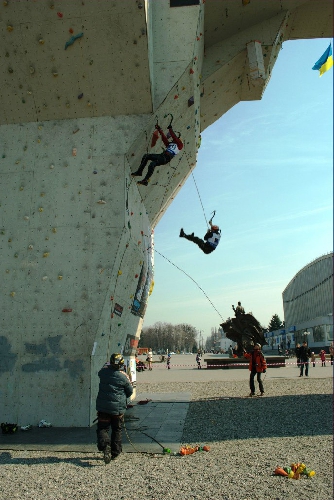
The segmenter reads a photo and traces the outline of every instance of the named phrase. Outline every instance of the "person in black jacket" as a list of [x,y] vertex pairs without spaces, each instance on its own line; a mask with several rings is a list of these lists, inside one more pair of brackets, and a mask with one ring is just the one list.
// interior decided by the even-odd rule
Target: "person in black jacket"
[[311,352],[309,347],[308,349],[307,343],[305,340],[299,350],[300,360],[300,377],[304,376],[303,375],[304,367],[305,365],[305,376],[308,376],[309,363],[309,359],[311,356]]
[[210,220],[210,229],[208,229],[204,237],[204,240],[193,235],[195,234],[193,233],[189,235],[185,234],[183,228],[181,228],[179,236],[187,239],[193,242],[198,245],[201,250],[206,254],[208,254],[214,251],[218,245],[221,237],[219,227],[216,225],[212,225]]
[[[106,464],[117,457],[122,451],[122,424],[127,404],[127,399],[133,394],[133,388],[130,380],[127,374],[123,371],[124,361],[122,355],[118,353],[111,354],[110,363],[105,364],[98,374],[100,380],[99,385],[99,389],[96,401],[96,408],[98,417],[97,432],[97,444],[98,450],[104,452],[104,460]],[[111,438],[109,434],[111,426]]]

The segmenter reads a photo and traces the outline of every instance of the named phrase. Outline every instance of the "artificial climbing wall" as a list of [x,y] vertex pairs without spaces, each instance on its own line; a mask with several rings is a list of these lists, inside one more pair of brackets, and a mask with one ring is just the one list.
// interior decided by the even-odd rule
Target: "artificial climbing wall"
[[[146,288],[150,286],[152,276],[150,223],[136,186],[129,177],[129,166],[124,151],[127,141],[115,132],[121,125],[131,137],[148,121],[146,116],[119,118],[119,124],[108,118],[59,121],[1,127],[2,146],[0,196],[1,209],[0,270],[2,278],[1,301],[2,306],[1,351],[1,394],[2,410],[9,421],[33,422],[44,417],[55,425],[88,425],[90,421],[91,367],[94,372],[92,387],[98,371],[113,350],[122,350],[125,355],[133,354],[137,329],[145,310],[148,291],[139,295],[140,279]],[[110,141],[111,128],[116,140]]]

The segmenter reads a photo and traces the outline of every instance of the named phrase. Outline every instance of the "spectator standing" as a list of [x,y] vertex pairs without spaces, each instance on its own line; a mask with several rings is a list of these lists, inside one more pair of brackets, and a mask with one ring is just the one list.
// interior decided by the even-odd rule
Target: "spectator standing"
[[333,365],[334,351],[334,345],[333,342],[329,348],[330,355],[331,361],[331,365]]
[[253,350],[250,354],[244,351],[244,357],[249,360],[250,380],[249,382],[251,391],[249,396],[251,397],[255,396],[255,385],[254,380],[256,374],[257,377],[257,381],[259,385],[260,395],[263,396],[264,392],[263,381],[262,383],[261,374],[266,372],[267,366],[266,361],[263,354],[261,350],[261,345],[256,343]]
[[197,368],[200,369],[201,369],[201,354],[199,350],[196,356]]
[[297,367],[300,368],[300,350],[301,348],[300,343],[297,343],[295,348],[295,352],[297,360]]
[[148,366],[149,370],[152,370],[152,361],[153,357],[152,348],[150,348],[148,353],[147,355],[147,359],[146,359],[148,363]]
[[321,366],[324,367],[326,366],[326,354],[325,350],[322,349],[320,352],[320,357],[322,364]]
[[308,344],[305,340],[300,348],[300,377],[304,376],[303,375],[304,368],[305,366],[305,376],[308,376],[309,363],[309,359],[311,356],[311,352],[307,345]]
[[313,351],[311,354],[311,361],[313,365],[314,368],[316,365],[316,361],[315,354]]

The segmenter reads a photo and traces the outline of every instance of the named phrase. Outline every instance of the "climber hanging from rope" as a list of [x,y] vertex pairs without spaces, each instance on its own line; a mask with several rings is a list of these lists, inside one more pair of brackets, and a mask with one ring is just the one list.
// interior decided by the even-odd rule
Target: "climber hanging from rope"
[[[173,130],[172,125],[173,116],[169,125],[168,126],[168,132],[166,136],[157,121],[155,128],[160,135],[163,142],[166,148],[161,154],[145,154],[142,158],[141,163],[137,171],[131,174],[132,177],[141,176],[148,161],[152,161],[150,162],[146,176],[142,180],[137,182],[137,184],[147,186],[156,166],[164,165],[170,162],[174,156],[178,154],[183,149],[183,144],[180,138],[180,132],[177,137]],[[155,146],[157,135],[156,131],[153,135],[151,146]]]
[[203,240],[195,236],[194,237],[194,233],[188,235],[184,233],[183,227],[181,228],[179,236],[187,239],[193,242],[198,245],[201,250],[206,254],[212,253],[217,247],[219,243],[221,236],[221,232],[218,226],[212,224],[212,220],[215,214],[215,210],[209,222],[210,226],[205,235]]

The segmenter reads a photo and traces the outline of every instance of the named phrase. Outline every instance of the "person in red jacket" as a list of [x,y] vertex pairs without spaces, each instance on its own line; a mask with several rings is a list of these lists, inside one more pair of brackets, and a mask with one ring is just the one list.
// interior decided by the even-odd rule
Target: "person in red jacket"
[[254,380],[256,374],[257,376],[257,381],[259,385],[260,393],[261,397],[264,393],[263,383],[261,379],[261,374],[266,372],[267,366],[266,361],[263,354],[261,350],[261,345],[256,343],[253,350],[250,354],[244,351],[244,358],[249,359],[250,381],[250,391],[251,389],[250,397],[255,396],[255,385]]
[[[161,128],[157,123],[156,127],[166,148],[164,152],[159,154],[145,154],[142,158],[141,163],[137,171],[131,174],[132,177],[141,176],[146,165],[148,161],[152,161],[151,162],[148,167],[147,175],[142,180],[137,182],[137,184],[147,186],[156,166],[164,165],[170,162],[172,158],[180,152],[183,148],[183,144],[179,137],[177,137],[172,128],[172,124],[168,126],[168,131],[167,138]],[[170,139],[169,141],[168,136]]]

